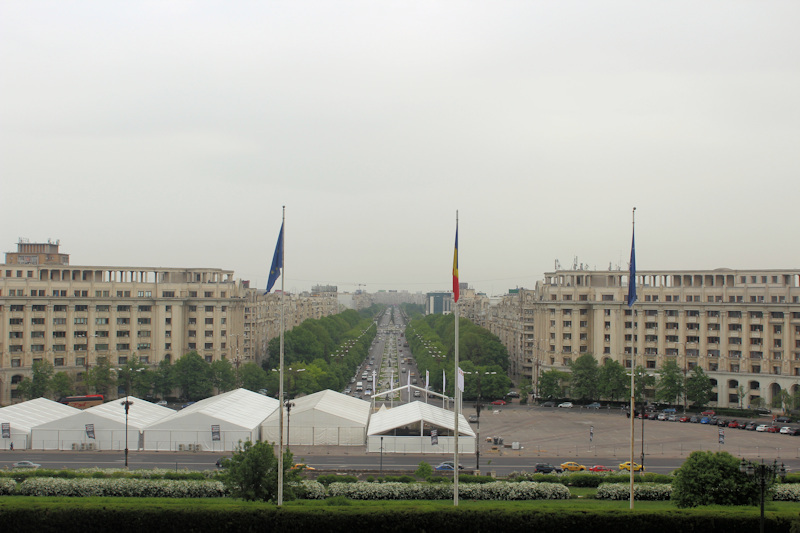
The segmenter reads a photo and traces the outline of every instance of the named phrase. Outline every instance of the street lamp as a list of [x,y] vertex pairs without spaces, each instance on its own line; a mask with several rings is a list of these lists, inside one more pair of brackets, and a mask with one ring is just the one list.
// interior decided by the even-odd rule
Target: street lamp
[[477,390],[478,388],[476,407],[476,471],[480,471],[480,423],[481,401],[481,375],[496,375],[496,372],[475,372],[465,372],[465,374],[476,374],[477,380]]
[[290,444],[290,415],[291,409],[295,406],[294,402],[288,401],[288,400],[283,403],[287,411],[287,448]]
[[778,467],[777,459],[771,464],[765,464],[762,459],[761,464],[746,461],[743,457],[738,470],[749,477],[754,477],[760,486],[760,533],[764,533],[765,523],[764,511],[766,486],[774,482],[777,476],[784,480],[787,473],[783,463]]
[[128,399],[130,398],[128,397],[120,403],[125,408],[125,450],[124,454],[125,460],[125,467],[128,468],[128,456],[129,452],[128,447],[128,422],[129,408],[134,402]]

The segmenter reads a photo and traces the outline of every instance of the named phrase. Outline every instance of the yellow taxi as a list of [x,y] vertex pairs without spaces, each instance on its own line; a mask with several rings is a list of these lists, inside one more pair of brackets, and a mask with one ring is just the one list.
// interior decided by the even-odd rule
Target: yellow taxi
[[291,468],[291,470],[316,470],[315,468],[304,463],[295,463]]
[[[629,461],[619,464],[619,469],[622,470],[630,471],[631,469],[631,463],[632,462]],[[643,466],[639,464],[634,462],[633,465],[633,471],[643,471],[644,467]]]
[[582,465],[575,462],[565,462],[560,465],[563,470],[572,472],[577,471],[586,471],[586,466]]

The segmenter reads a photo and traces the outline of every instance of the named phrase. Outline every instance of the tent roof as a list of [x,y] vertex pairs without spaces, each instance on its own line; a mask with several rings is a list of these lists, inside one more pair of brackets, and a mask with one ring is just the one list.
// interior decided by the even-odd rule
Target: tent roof
[[[373,414],[370,420],[368,435],[378,435],[396,428],[414,424],[422,421],[426,423],[453,431],[455,427],[454,412],[418,401],[410,403],[389,409],[379,411]],[[464,416],[459,414],[459,435],[463,435],[475,437],[475,434]]]
[[[370,402],[330,390],[325,390],[291,400],[293,404],[290,414],[295,415],[307,411],[315,410],[336,417],[367,425],[370,414]],[[269,417],[270,421],[278,419],[280,412],[276,409]]]
[[135,428],[143,428],[175,413],[175,410],[165,407],[159,406],[151,402],[134,397],[128,397],[104,403],[85,410],[87,414],[102,416],[125,424],[125,410],[121,402],[127,399],[134,403],[129,407],[128,418],[128,425]]
[[0,422],[9,422],[14,430],[22,428],[27,430],[44,423],[60,419],[74,414],[80,412],[79,409],[44,398],[38,398],[3,408],[0,408]]
[[169,425],[182,419],[197,415],[223,420],[232,424],[245,428],[256,428],[268,416],[278,409],[279,403],[277,399],[269,397],[241,388],[201,400],[151,425]]

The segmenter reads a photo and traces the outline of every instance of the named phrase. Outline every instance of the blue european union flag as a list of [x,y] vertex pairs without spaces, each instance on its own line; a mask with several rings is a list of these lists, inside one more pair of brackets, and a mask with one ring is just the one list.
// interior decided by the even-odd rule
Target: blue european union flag
[[281,275],[284,264],[283,251],[283,243],[284,227],[282,223],[270,270],[266,288],[265,294],[269,293],[280,275]]
[[636,288],[636,275],[634,234],[632,231],[632,240],[630,262],[630,271],[628,285],[627,305],[631,307],[637,299]]

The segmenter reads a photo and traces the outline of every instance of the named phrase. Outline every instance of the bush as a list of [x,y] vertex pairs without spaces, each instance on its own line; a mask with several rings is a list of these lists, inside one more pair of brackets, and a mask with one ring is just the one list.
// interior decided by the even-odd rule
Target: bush
[[432,466],[428,463],[423,461],[419,463],[418,467],[415,472],[414,475],[422,479],[427,479],[433,475],[434,471]]
[[[652,501],[659,500],[669,500],[672,493],[672,486],[668,484],[646,483],[634,484],[634,500],[648,500]],[[595,499],[618,500],[628,500],[630,497],[630,484],[618,483],[603,483],[598,488],[595,494]]]
[[760,491],[755,479],[739,472],[740,460],[726,452],[693,451],[677,471],[673,485],[672,499],[682,508],[703,505],[754,505],[759,501]]

